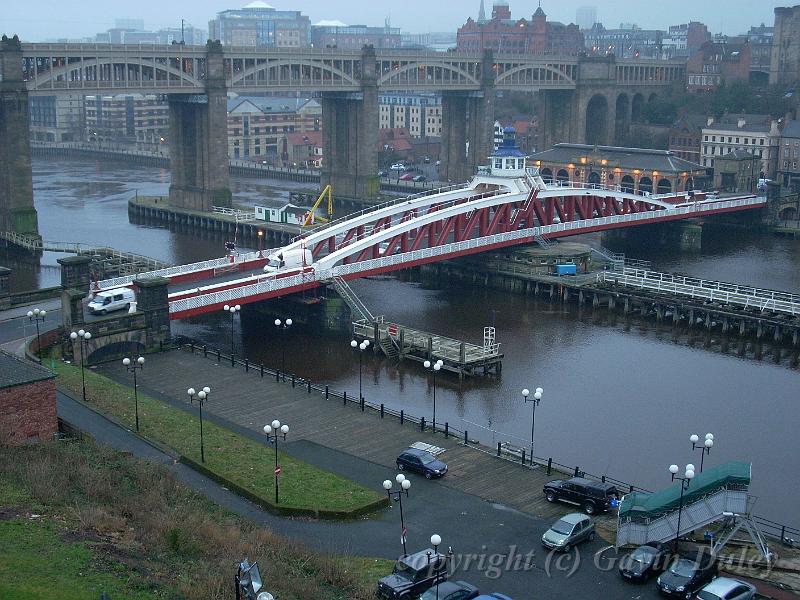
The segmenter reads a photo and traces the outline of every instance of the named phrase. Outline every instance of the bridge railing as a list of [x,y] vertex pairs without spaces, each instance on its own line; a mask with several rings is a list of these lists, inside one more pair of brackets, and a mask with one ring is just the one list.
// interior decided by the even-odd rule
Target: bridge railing
[[[159,277],[169,277],[208,269],[212,269],[223,266],[231,265],[230,258],[226,256],[214,259],[159,269],[136,274],[98,281],[95,285],[97,289],[108,289],[128,285],[137,279],[145,279]],[[261,257],[258,252],[243,253],[238,256],[235,264],[255,260]],[[267,256],[269,251],[262,251],[262,256]]]

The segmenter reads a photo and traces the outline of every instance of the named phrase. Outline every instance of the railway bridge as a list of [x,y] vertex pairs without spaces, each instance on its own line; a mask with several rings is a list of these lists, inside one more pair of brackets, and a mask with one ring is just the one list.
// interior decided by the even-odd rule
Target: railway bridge
[[36,214],[32,202],[28,124],[28,96],[38,95],[126,93],[165,93],[169,99],[172,184],[169,192],[172,206],[207,211],[212,207],[231,204],[227,163],[226,93],[305,92],[322,98],[325,165],[321,179],[344,197],[369,198],[377,195],[378,92],[424,90],[442,93],[443,122],[441,175],[449,181],[465,181],[491,152],[495,97],[499,91],[539,92],[543,99],[543,146],[559,141],[608,145],[622,138],[631,122],[641,118],[643,106],[665,88],[684,79],[685,62],[599,57],[512,55],[365,48],[361,50],[301,48],[279,49],[224,47],[216,41],[203,46],[170,45],[56,44],[29,44],[4,36],[0,44],[0,131],[5,142],[0,150],[0,230],[37,234]]

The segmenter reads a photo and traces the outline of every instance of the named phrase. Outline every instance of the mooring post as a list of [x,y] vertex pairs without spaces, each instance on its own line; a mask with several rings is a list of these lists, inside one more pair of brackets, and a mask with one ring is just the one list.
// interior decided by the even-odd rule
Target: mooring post
[[552,457],[548,458],[547,467],[547,474],[548,476],[551,475],[552,465]]

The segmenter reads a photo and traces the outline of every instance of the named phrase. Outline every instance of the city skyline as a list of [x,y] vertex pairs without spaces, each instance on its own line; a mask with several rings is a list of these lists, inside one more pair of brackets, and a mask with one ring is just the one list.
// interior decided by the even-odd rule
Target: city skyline
[[[47,19],[32,16],[31,6],[18,2],[7,2],[0,6],[0,22],[6,35],[19,34],[22,40],[33,42],[49,39],[89,37],[113,27],[116,19],[144,19],[145,29],[152,30],[169,27],[180,27],[182,19],[197,28],[208,29],[208,21],[220,11],[244,7],[248,1],[200,0],[189,5],[168,5],[152,0],[139,0],[135,13],[123,5],[88,0],[80,3],[46,1],[38,4]],[[557,3],[545,0],[541,5],[550,20],[569,23],[576,21],[576,10],[583,6],[596,6],[598,20],[607,28],[617,28],[622,23],[633,23],[644,29],[666,29],[670,26],[691,21],[703,21],[712,32],[732,35],[744,33],[753,25],[765,24],[771,26],[774,20],[774,8],[792,4],[771,0],[754,4],[751,0],[713,0],[700,4],[686,0],[676,0],[668,5],[661,5],[656,14],[650,5],[632,0],[621,0],[591,3],[584,0],[563,0]],[[479,0],[442,0],[434,4],[420,0],[410,0],[403,4],[403,10],[389,3],[368,3],[352,0],[333,4],[319,0],[301,0],[291,3],[275,0],[270,4],[280,10],[299,10],[310,17],[312,24],[325,20],[338,20],[348,24],[382,25],[388,17],[392,25],[410,33],[455,31],[470,17],[477,19]],[[509,0],[512,17],[530,19],[538,3],[520,0]],[[488,18],[493,4],[491,0],[485,3]]]

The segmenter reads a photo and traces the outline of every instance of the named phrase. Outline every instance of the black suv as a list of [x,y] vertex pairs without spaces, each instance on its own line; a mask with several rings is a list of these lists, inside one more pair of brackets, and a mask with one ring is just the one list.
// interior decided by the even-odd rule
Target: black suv
[[618,498],[618,492],[614,485],[577,477],[567,480],[556,480],[548,482],[543,489],[546,498],[549,502],[562,501],[580,506],[586,514],[590,515],[606,511],[611,507],[612,500]]
[[396,562],[391,574],[379,580],[377,592],[380,598],[398,599],[409,600],[417,597],[437,583],[444,582],[448,577],[447,560],[445,556],[436,552],[432,548],[402,557]]

